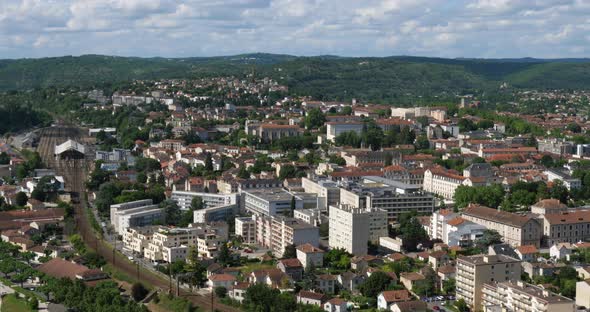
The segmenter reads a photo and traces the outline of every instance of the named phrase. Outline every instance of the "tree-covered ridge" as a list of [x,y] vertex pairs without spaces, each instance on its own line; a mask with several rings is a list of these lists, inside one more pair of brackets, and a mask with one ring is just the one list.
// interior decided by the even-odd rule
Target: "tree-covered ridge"
[[22,90],[52,86],[63,87],[87,87],[100,86],[137,79],[186,78],[233,75],[243,77],[249,74],[268,76],[288,85],[296,94],[308,95],[327,100],[356,98],[374,102],[407,102],[418,97],[435,97],[439,100],[461,93],[496,90],[504,81],[516,87],[531,88],[543,88],[585,89],[590,83],[590,62],[586,60],[544,60],[526,59],[498,60],[409,57],[360,58],[327,56],[303,57],[259,53],[218,57],[171,58],[147,58],[88,55],[77,57],[70,56],[35,59],[0,60],[0,90]]

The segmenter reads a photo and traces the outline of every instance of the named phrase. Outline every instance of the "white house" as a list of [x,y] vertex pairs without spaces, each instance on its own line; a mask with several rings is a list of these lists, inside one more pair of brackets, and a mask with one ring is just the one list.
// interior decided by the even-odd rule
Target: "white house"
[[347,302],[344,300],[340,298],[332,298],[324,304],[324,311],[329,312],[346,312],[347,310]]
[[557,243],[559,244],[554,244],[550,249],[550,257],[555,259],[559,259],[568,258],[572,253],[573,245],[569,243]]
[[304,268],[307,268],[310,264],[317,268],[323,266],[323,261],[324,251],[308,243],[296,247],[296,251],[297,259],[299,260]]
[[216,288],[217,287],[223,287],[227,289],[230,289],[236,281],[236,277],[230,274],[214,274],[210,276],[209,276],[207,285],[212,289]]

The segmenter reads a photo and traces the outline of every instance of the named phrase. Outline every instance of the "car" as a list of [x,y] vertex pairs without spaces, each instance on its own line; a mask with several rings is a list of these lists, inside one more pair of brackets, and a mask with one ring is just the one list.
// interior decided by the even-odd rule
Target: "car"
[[135,260],[134,259],[134,257],[132,256],[128,256],[128,259],[131,261]]
[[436,300],[440,300],[439,301],[444,299],[444,297],[442,296],[438,296],[437,295]]
[[436,311],[440,310],[440,307],[438,306],[433,306],[433,310],[437,310]]

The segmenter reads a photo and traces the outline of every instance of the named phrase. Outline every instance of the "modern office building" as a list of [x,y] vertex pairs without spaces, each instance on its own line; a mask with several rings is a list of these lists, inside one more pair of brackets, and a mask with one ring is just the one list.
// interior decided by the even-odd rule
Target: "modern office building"
[[192,201],[196,197],[200,197],[202,200],[205,208],[221,206],[234,205],[239,205],[239,196],[237,193],[225,194],[198,192],[173,191],[171,195],[171,199],[175,201],[179,206],[183,210],[190,210]]
[[118,234],[122,234],[130,227],[137,227],[151,225],[165,221],[164,220],[164,213],[163,209],[158,207],[158,205],[153,205],[151,199],[143,200],[119,204],[110,206],[110,220],[115,232]]
[[386,178],[370,176],[371,177],[364,177],[361,181],[357,182],[343,183],[340,195],[340,204],[367,210],[381,209],[387,212],[387,220],[391,223],[397,222],[399,216],[404,213],[411,212],[415,212],[421,214],[430,214],[434,209],[435,200],[431,194],[422,191],[419,186],[407,184]]
[[270,188],[268,189],[255,189],[243,191],[242,195],[244,198],[244,207],[245,211],[260,215],[270,216],[291,214],[291,203],[293,198],[295,198],[295,209],[303,209],[303,201],[295,195],[280,188]]
[[329,244],[330,248],[342,248],[354,255],[363,255],[367,254],[369,241],[377,244],[381,236],[388,236],[387,211],[380,209],[369,210],[348,205],[341,205],[339,206],[330,206],[329,213]]

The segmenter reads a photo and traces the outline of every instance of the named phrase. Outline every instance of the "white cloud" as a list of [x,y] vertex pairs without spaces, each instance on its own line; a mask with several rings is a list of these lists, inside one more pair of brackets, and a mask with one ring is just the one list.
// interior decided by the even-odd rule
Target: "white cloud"
[[590,56],[587,32],[590,28],[590,2],[585,0],[354,0],[71,0],[0,0],[0,51],[2,57],[30,57],[54,55],[96,53],[145,56],[192,56],[230,54],[256,51],[305,55],[331,54],[350,55],[390,55],[413,54],[448,57],[518,57],[523,56],[546,57],[560,53],[565,57]]

